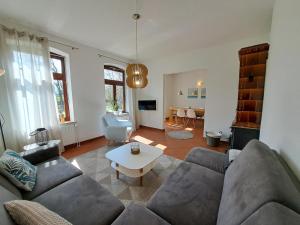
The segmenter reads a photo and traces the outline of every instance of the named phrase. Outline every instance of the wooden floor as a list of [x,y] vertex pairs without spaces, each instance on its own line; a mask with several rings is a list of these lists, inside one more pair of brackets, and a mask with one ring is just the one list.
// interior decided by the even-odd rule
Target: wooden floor
[[[165,131],[146,127],[142,127],[132,134],[131,140],[135,140],[158,147],[162,149],[166,155],[172,156],[179,159],[184,159],[188,153],[192,148],[197,146],[207,148],[221,152],[225,152],[228,148],[228,143],[222,141],[219,147],[209,147],[206,143],[206,141],[203,137],[203,121],[198,121],[195,128],[192,126],[186,127],[186,128],[181,125],[169,122],[165,122]],[[76,147],[67,149],[62,155],[66,158],[71,158],[85,153],[91,151],[95,150],[108,144],[107,140],[103,137],[104,138],[98,138],[87,142],[83,142],[79,148]],[[183,130],[183,129],[191,131],[194,135],[193,139],[179,140],[171,138],[167,135],[167,131],[178,130]]]

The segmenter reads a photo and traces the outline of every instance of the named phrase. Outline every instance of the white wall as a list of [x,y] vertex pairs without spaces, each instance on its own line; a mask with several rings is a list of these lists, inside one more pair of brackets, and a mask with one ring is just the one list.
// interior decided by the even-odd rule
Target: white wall
[[[104,75],[104,64],[116,65],[122,68],[126,68],[126,65],[106,58],[99,58],[97,54],[104,54],[109,56],[116,57],[100,50],[67,40],[47,34],[39,32],[31,28],[26,28],[27,30],[31,30],[41,36],[46,36],[51,40],[60,42],[80,48],[77,50],[73,50],[68,47],[53,43],[49,43],[51,48],[52,47],[68,54],[70,62],[71,83],[74,115],[74,120],[78,121],[79,139],[81,141],[98,137],[104,135],[104,130],[102,122],[102,116],[106,113],[105,108]],[[22,30],[25,27],[14,21],[13,22],[0,19],[0,23],[12,27]],[[126,59],[120,59],[126,62]]]
[[179,71],[189,71],[201,68],[205,68],[208,72],[206,84],[207,91],[205,123],[205,130],[222,130],[227,137],[230,132],[230,127],[234,119],[236,110],[238,89],[239,67],[238,51],[243,47],[269,42],[269,34],[261,34],[261,35],[246,39],[213,47],[202,49],[162,58],[158,58],[153,61],[143,62],[149,68],[149,85],[145,88],[138,91],[139,98],[149,98],[158,100],[158,106],[157,111],[146,112],[148,111],[139,112],[139,124],[162,129],[164,128],[163,121],[163,75],[175,73]]
[[270,38],[271,47],[268,61],[265,92],[260,139],[281,153],[290,166],[300,178],[300,115],[300,79],[299,70],[300,62],[299,58],[300,46],[300,0],[277,0],[274,8],[272,26]]
[[[173,105],[174,90],[173,85],[175,77],[176,76],[169,75],[165,75],[164,78],[164,112],[164,119],[170,116],[169,113],[170,115],[168,108]],[[178,94],[176,93],[175,93],[176,95]]]
[[[169,116],[169,110],[168,110],[171,106],[184,107],[201,108],[205,108],[205,99],[201,97],[201,88],[205,88],[206,81],[207,77],[207,70],[202,69],[192,71],[165,75],[164,97],[165,117]],[[198,88],[198,98],[188,98],[188,88]],[[202,81],[201,87],[198,87],[197,84],[198,81]],[[178,95],[178,92],[182,89],[183,95]]]

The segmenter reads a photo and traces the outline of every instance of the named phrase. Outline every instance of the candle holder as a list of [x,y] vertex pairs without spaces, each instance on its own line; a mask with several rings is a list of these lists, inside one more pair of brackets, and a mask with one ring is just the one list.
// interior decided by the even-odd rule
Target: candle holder
[[132,142],[131,145],[131,153],[135,155],[139,154],[140,152],[140,146],[138,142]]

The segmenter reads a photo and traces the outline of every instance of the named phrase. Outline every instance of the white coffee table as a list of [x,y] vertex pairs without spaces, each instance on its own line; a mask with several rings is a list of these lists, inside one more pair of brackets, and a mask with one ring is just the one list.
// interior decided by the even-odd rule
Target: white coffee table
[[139,144],[141,152],[137,155],[131,154],[131,145],[130,143],[119,147],[106,153],[105,157],[111,161],[111,165],[116,171],[117,180],[119,177],[119,172],[127,176],[131,177],[136,178],[140,177],[140,185],[143,186],[143,176],[151,170],[155,165],[155,161],[163,154],[162,150],[156,147],[140,143]]

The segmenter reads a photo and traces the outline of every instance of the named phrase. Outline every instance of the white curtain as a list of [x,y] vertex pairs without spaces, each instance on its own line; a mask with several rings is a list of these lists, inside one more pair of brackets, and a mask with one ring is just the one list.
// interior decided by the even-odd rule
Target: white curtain
[[136,106],[135,101],[136,103],[136,94],[135,89],[132,89],[128,87],[126,87],[126,97],[127,103],[126,101],[127,109],[129,113],[130,120],[131,120],[133,125],[133,129],[136,130],[137,126],[136,112],[135,110]]
[[[50,72],[49,61],[49,48],[47,39],[38,37],[27,32],[21,32],[1,26],[0,33],[0,47],[1,63],[7,72],[4,76],[4,84],[5,88],[1,88],[0,94],[7,97],[7,108],[4,109],[7,122],[5,129],[11,130],[6,132],[6,138],[8,143],[8,147],[13,148],[22,149],[23,146],[33,142],[32,138],[28,134],[38,128],[48,128],[51,139],[61,139],[58,120],[56,113],[56,109],[52,81],[52,76]],[[2,78],[0,82],[3,82]]]

